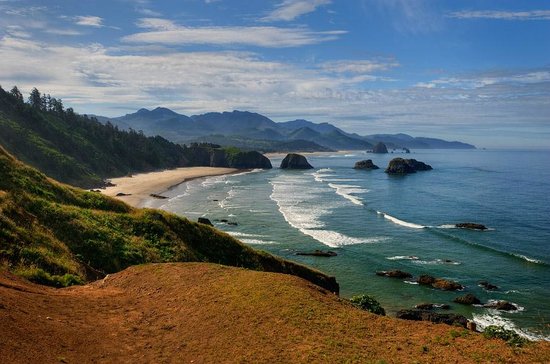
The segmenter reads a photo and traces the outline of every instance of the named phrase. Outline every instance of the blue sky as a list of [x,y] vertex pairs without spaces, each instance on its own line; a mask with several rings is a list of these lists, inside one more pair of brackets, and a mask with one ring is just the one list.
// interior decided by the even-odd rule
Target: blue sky
[[328,121],[348,131],[362,134],[399,132],[467,141],[479,146],[550,147],[550,1],[470,0],[277,0],[273,1],[199,0],[150,1],[146,0],[62,1],[0,0],[0,83],[5,90],[16,84],[27,93],[34,87],[58,97],[81,113],[117,116],[145,107],[165,106],[188,115],[210,111],[247,110],[261,113],[277,121],[305,118],[317,122]]

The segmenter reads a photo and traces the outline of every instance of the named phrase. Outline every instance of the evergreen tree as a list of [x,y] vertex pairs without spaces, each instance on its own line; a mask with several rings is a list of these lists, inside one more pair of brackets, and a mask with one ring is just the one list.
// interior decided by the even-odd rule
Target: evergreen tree
[[24,99],[22,94],[18,88],[19,87],[15,86],[11,89],[10,94],[18,101],[16,102],[23,103],[24,101]]
[[38,109],[42,109],[43,104],[42,101],[41,95],[37,88],[36,87],[32,89],[32,90],[29,97],[28,102],[32,107]]

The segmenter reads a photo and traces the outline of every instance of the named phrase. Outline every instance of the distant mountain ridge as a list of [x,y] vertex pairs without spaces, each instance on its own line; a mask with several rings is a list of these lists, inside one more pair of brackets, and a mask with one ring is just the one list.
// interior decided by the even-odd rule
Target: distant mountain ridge
[[456,141],[451,142],[435,138],[415,137],[405,134],[376,134],[363,136],[349,133],[329,123],[315,123],[311,121],[300,119],[284,122],[276,122],[261,114],[247,111],[211,112],[199,115],[187,116],[162,107],[158,107],[152,110],[142,108],[136,112],[119,117],[112,118],[98,117],[99,120],[105,122],[109,121],[121,128],[139,130],[148,135],[159,135],[177,143],[205,142],[218,144],[224,146],[236,146],[246,149],[259,149],[265,152],[280,151],[319,151],[342,150],[369,150],[378,142],[383,142],[391,148],[433,149],[476,149],[473,145]]

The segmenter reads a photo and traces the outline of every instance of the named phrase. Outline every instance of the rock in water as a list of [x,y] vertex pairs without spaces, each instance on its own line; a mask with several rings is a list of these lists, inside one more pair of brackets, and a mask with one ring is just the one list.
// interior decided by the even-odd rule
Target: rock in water
[[282,161],[280,167],[282,169],[310,169],[314,168],[314,167],[310,165],[306,158],[302,155],[293,153],[289,153]]
[[497,290],[500,288],[497,286],[492,284],[487,281],[480,281],[478,284],[479,286],[485,288],[483,289],[491,291],[493,290]]
[[384,171],[389,174],[404,174],[415,173],[418,171],[423,171],[432,170],[431,166],[419,161],[413,159],[393,158],[389,163],[387,169]]
[[381,142],[380,142],[373,146],[372,153],[385,154],[389,153],[385,144]]
[[485,304],[484,307],[489,308],[498,309],[496,310],[513,311],[518,310],[517,306],[507,301],[495,301],[497,302],[493,302]]
[[199,217],[198,220],[199,223],[207,225],[213,226],[212,222],[207,218],[201,217]]
[[440,278],[436,278],[428,275],[421,275],[416,281],[421,285],[428,285],[438,289],[449,291],[452,290],[459,290],[465,288],[460,284],[453,281]]
[[366,160],[364,160],[356,162],[354,168],[355,169],[365,169],[370,170],[375,169],[379,169],[379,167],[373,164],[372,160],[370,159]]
[[440,309],[449,310],[450,308],[451,307],[447,304],[442,304],[426,303],[422,303],[414,306],[416,309],[425,310],[433,310]]
[[454,300],[454,302],[466,305],[480,304],[481,302],[477,297],[472,294],[465,294],[467,295],[456,297]]
[[380,276],[384,276],[394,278],[399,278],[401,279],[410,278],[413,276],[410,273],[399,270],[393,270],[389,271],[377,271],[376,274]]
[[466,222],[464,223],[459,223],[455,225],[458,228],[468,229],[477,230],[485,230],[489,229],[485,226],[481,224],[475,223]]
[[418,321],[428,321],[436,323],[444,323],[449,325],[466,327],[468,320],[464,316],[455,314],[447,314],[437,313],[432,311],[413,309],[411,310],[401,310],[397,312],[396,317],[402,319]]
[[332,251],[327,251],[317,250],[313,250],[315,251],[307,252],[297,252],[296,255],[307,256],[327,257],[332,257],[337,256],[337,253]]

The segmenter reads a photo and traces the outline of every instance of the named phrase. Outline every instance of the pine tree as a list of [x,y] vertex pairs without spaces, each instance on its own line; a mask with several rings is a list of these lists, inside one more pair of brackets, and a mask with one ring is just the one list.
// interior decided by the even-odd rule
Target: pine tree
[[10,94],[18,101],[16,102],[23,103],[24,101],[23,96],[21,92],[20,91],[17,86],[13,86],[13,87],[10,92]]
[[32,107],[38,109],[42,109],[43,103],[42,105],[42,100],[41,95],[37,88],[36,87],[32,89],[32,90],[29,97],[28,102]]

